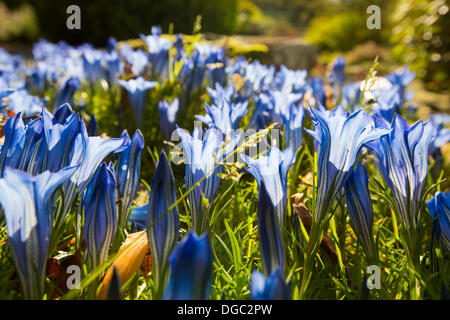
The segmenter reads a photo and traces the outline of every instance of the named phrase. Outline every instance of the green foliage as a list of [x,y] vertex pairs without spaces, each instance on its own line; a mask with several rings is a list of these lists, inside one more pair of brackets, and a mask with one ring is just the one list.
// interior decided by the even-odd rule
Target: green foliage
[[9,10],[1,1],[0,4],[0,41],[21,40],[26,40],[31,41],[36,39],[39,31],[37,25],[37,18],[31,6],[27,4],[25,4],[13,10]]
[[371,30],[367,28],[366,23],[367,16],[358,12],[351,11],[337,14],[330,16],[319,16],[313,19],[306,33],[306,39],[318,46],[319,50],[338,51],[346,51],[351,49],[356,45],[363,42],[371,40],[382,42],[385,40],[384,36],[381,30]]
[[445,0],[430,1],[426,0],[404,0],[398,2],[391,17],[393,26],[391,40],[394,45],[392,52],[395,59],[400,62],[410,65],[412,70],[417,71],[418,77],[424,80],[428,89],[438,90],[449,89],[450,70],[449,66],[450,58],[450,35],[448,31],[450,28],[450,16],[448,4]]

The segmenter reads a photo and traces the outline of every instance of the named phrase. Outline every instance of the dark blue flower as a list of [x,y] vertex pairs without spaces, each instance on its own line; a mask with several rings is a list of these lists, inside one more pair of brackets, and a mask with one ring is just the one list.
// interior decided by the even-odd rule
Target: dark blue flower
[[144,139],[140,130],[136,130],[131,140],[125,130],[121,137],[126,141],[130,141],[129,145],[119,155],[116,172],[117,174],[117,180],[118,190],[122,200],[121,210],[118,214],[118,224],[120,228],[125,228],[128,217],[128,213],[132,203],[133,198],[136,192],[139,180],[142,152],[144,148]]
[[176,124],[177,114],[180,108],[179,99],[175,98],[170,104],[165,100],[161,100],[158,104],[158,108],[160,119],[160,128],[164,138],[168,141],[170,141],[173,133],[176,129]]
[[207,232],[201,236],[197,236],[194,231],[190,231],[174,249],[169,260],[170,266],[170,275],[168,284],[164,294],[164,299],[169,300],[202,300],[209,299],[211,290],[212,278],[212,251]]
[[112,164],[107,166],[104,162],[99,168],[87,188],[83,196],[82,201],[84,209],[85,218],[84,229],[84,237],[86,244],[89,268],[93,269],[105,262],[108,256],[109,248],[113,240],[117,225],[117,216],[115,202],[115,192],[116,184]]
[[444,193],[439,191],[440,192],[436,192],[435,196],[427,202],[427,207],[430,213],[431,217],[434,221],[435,228],[434,229],[443,245],[447,251],[450,251],[450,190]]
[[345,186],[346,193],[347,207],[353,229],[362,243],[367,255],[372,258],[376,258],[375,246],[373,236],[373,209],[368,186],[368,175],[366,170],[362,164],[358,163],[355,169],[350,176]]
[[162,151],[159,158],[152,181],[150,197],[148,207],[148,219],[147,223],[149,244],[153,260],[153,271],[155,287],[155,292],[165,289],[168,267],[168,259],[178,239],[179,225],[178,210],[176,205],[170,212],[169,207],[175,204],[176,200],[175,182],[172,170],[166,155],[164,151]]

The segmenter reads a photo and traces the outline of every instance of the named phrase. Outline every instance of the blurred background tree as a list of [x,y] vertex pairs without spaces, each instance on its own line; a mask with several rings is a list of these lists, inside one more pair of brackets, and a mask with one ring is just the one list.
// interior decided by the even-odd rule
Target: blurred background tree
[[[137,0],[98,0],[94,1],[88,0],[62,0],[54,1],[32,0],[3,0],[9,8],[14,9],[26,3],[33,7],[37,17],[37,21],[42,37],[52,41],[58,41],[62,39],[72,44],[79,44],[83,42],[90,42],[96,45],[104,45],[111,34],[120,40],[136,37],[141,33],[149,34],[151,25],[160,25],[166,33],[173,22],[174,32],[191,33],[197,15],[202,15],[202,32],[210,32],[228,34],[234,32],[237,0],[169,0],[159,1]],[[74,4],[81,8],[81,30],[70,30],[66,28],[66,21],[69,16],[66,12],[66,8]]]
[[393,27],[391,41],[393,45],[392,55],[398,61],[410,65],[413,70],[417,71],[420,78],[424,79],[428,89],[436,90],[443,89],[449,90],[450,86],[450,17],[448,5],[445,0],[403,0],[397,2],[391,17]]

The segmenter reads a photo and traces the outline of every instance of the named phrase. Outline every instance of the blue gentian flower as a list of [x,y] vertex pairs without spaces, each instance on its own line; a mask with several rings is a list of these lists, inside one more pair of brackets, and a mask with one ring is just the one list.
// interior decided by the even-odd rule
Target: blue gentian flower
[[226,48],[207,44],[203,44],[195,43],[194,46],[200,57],[198,57],[200,66],[204,66],[208,73],[208,78],[210,86],[214,85],[215,83],[219,83],[222,85],[226,85],[225,58],[225,49]]
[[144,139],[140,130],[136,130],[131,140],[125,130],[121,137],[126,141],[130,141],[129,145],[119,155],[116,172],[117,174],[117,182],[118,190],[122,200],[121,210],[118,214],[118,224],[120,228],[125,228],[128,217],[128,213],[132,203],[132,200],[136,192],[139,180],[142,152],[144,148]]
[[1,177],[5,166],[7,165],[17,169],[20,157],[23,151],[22,146],[19,142],[21,138],[25,135],[26,130],[25,125],[22,119],[21,113],[19,113],[8,119],[5,125],[4,129],[5,133],[5,137],[4,142],[1,149],[0,158],[0,177]]
[[127,63],[131,65],[131,70],[133,74],[137,76],[141,76],[144,72],[145,68],[148,64],[148,58],[146,54],[141,50],[137,50],[135,51],[131,50],[125,57]]
[[320,111],[313,108],[309,108],[310,113],[315,130],[305,130],[312,135],[315,141],[315,147],[318,154],[318,189],[317,202],[314,213],[316,221],[320,221],[329,214],[331,208],[334,201],[351,174],[354,165],[361,148],[367,143],[379,139],[380,137],[389,133],[389,129],[376,128],[373,120],[365,111],[361,110],[348,115],[340,105],[331,111]]
[[231,84],[224,88],[220,83],[216,83],[215,85],[215,89],[208,87],[206,89],[208,93],[211,98],[213,104],[217,106],[222,104],[225,100],[230,102],[233,101],[233,96],[235,93],[235,89],[234,85]]
[[65,197],[64,207],[62,215],[63,220],[69,212],[76,193],[76,188],[78,188],[78,193],[82,194],[103,160],[111,153],[118,153],[124,151],[129,145],[130,141],[124,137],[120,138],[113,138],[105,140],[100,137],[88,137],[84,122],[81,122],[81,127],[80,132],[76,137],[70,152],[70,165],[80,165],[76,172],[69,181],[64,184],[63,189]]
[[304,108],[301,104],[298,106],[292,104],[288,109],[281,112],[281,117],[285,125],[284,136],[284,143],[286,147],[291,147],[295,151],[299,149],[302,144],[303,138],[303,122],[305,114]]
[[117,43],[117,42],[116,38],[112,37],[109,37],[107,43],[107,51],[109,52],[113,52],[115,50]]
[[322,81],[322,79],[317,77],[313,77],[310,79],[309,86],[310,88],[315,101],[314,105],[318,105],[320,104],[324,106],[326,105],[326,97]]
[[440,115],[442,114],[435,114],[430,117],[431,123],[432,121],[436,128],[436,134],[429,147],[429,152],[435,159],[439,159],[442,155],[441,154],[440,148],[450,141],[450,129],[444,127],[446,124],[450,123],[450,115],[446,114]]
[[75,140],[81,129],[81,121],[78,115],[73,114],[66,119],[60,124],[55,117],[48,111],[44,107],[42,114],[45,136],[46,139],[45,144],[47,147],[46,163],[43,169],[55,172],[68,165],[70,161],[69,156],[71,148]]
[[276,87],[279,91],[284,92],[289,92],[300,94],[304,94],[306,90],[307,82],[307,70],[292,70],[288,69],[285,65],[281,65],[280,70],[275,76],[275,81]]
[[170,266],[170,275],[168,284],[164,294],[164,299],[169,300],[204,300],[209,299],[211,290],[212,278],[212,251],[207,232],[201,236],[197,236],[194,231],[190,231],[174,249],[169,260]]
[[54,173],[46,171],[39,175],[35,176],[6,167],[4,171],[4,177],[0,181],[0,203],[3,209],[6,220],[9,247],[22,287],[25,299],[38,299],[42,298],[49,245],[52,231],[53,217],[53,199],[56,189],[73,174],[76,168],[72,167],[66,168]]
[[333,78],[335,81],[337,86],[341,88],[342,88],[344,84],[345,78],[344,70],[346,65],[346,61],[344,57],[340,56],[334,60],[332,65],[333,73]]
[[386,121],[391,122],[394,116],[394,114],[399,112],[402,106],[401,96],[397,88],[388,89],[375,91],[374,93],[376,97],[376,101],[375,105],[371,108],[374,113],[379,117],[383,117]]
[[247,107],[248,103],[247,102],[237,103],[232,103],[228,100],[224,99],[216,104],[209,105],[205,102],[205,107],[207,114],[206,116],[196,116],[196,120],[197,119],[203,122],[208,125],[213,125],[222,132],[223,135],[229,135],[233,132],[238,129],[238,124],[241,119],[248,111]]
[[152,74],[163,80],[168,79],[169,77],[169,50],[172,46],[172,43],[168,40],[160,36],[160,29],[152,28],[152,34],[147,36],[141,34],[140,36],[142,40],[144,40],[147,46],[149,56],[149,60],[151,64],[152,68]]
[[127,81],[123,80],[119,80],[119,84],[127,90],[130,104],[133,111],[136,122],[140,125],[142,124],[143,112],[145,107],[146,97],[146,91],[153,88],[157,86],[157,82],[144,80],[141,76],[136,79],[131,79]]
[[402,102],[406,101],[411,100],[412,96],[412,91],[408,93],[405,93],[406,88],[414,79],[416,75],[416,73],[415,72],[411,72],[408,67],[404,67],[402,70],[398,70],[386,76],[387,79],[391,82],[394,87],[398,88],[400,95],[402,99]]
[[158,108],[160,119],[160,128],[164,138],[170,142],[172,134],[176,129],[176,121],[178,112],[180,107],[178,98],[176,98],[169,104],[165,99],[161,100],[158,104]]
[[110,87],[116,85],[119,77],[122,72],[122,65],[118,54],[116,51],[112,51],[105,54],[104,54],[102,62],[104,77],[107,81]]
[[174,176],[165,152],[162,151],[159,158],[151,184],[151,190],[148,208],[148,219],[147,223],[149,244],[153,259],[153,273],[156,292],[165,288],[169,257],[178,240],[179,226],[178,210],[176,206],[169,212],[169,208],[177,201],[176,196]]
[[183,40],[181,34],[177,34],[176,36],[176,40],[174,45],[176,49],[176,53],[175,60],[178,61],[184,57],[185,57],[185,52]]
[[345,110],[347,110],[352,111],[352,112],[357,110],[360,102],[361,96],[360,82],[351,82],[353,83],[348,83],[344,85],[342,93],[341,103],[343,106]]
[[252,128],[258,130],[262,130],[272,122],[277,122],[279,119],[279,114],[275,116],[274,107],[274,103],[272,95],[269,93],[261,93],[255,97],[255,109],[253,113],[249,124],[249,128]]
[[284,250],[280,234],[282,233],[279,226],[280,222],[276,211],[269,194],[267,192],[264,182],[261,182],[260,187],[259,194],[257,215],[258,223],[258,231],[261,256],[261,262],[263,266],[264,273],[267,275],[271,274],[277,267],[284,268]]
[[403,224],[407,231],[415,230],[419,208],[422,200],[428,169],[428,148],[434,137],[436,130],[434,126],[431,122],[424,123],[420,121],[410,127],[405,119],[396,113],[390,126],[384,121],[377,121],[377,126],[391,129],[389,135],[383,136],[380,140],[367,144],[375,153],[378,159],[379,165],[379,169],[385,182],[393,194],[399,215]]
[[290,300],[290,284],[286,284],[286,282],[284,278],[282,269],[278,267],[267,278],[260,272],[256,270],[252,272],[250,283],[250,296],[252,300]]
[[200,59],[200,55],[197,50],[194,50],[191,57],[186,57],[186,56],[182,58],[182,67],[178,75],[179,80],[183,83],[183,89],[188,93],[192,93],[197,91],[202,85],[204,81],[205,69],[204,63]]
[[83,65],[85,74],[90,85],[93,89],[99,78],[101,74],[101,70],[102,52],[98,50],[92,49],[87,49],[83,51],[82,56]]
[[427,207],[433,220],[436,219],[434,222],[435,227],[434,229],[438,236],[442,242],[444,248],[448,251],[450,251],[450,190],[444,193],[439,191],[440,192],[436,192],[435,196],[427,202]]
[[45,102],[41,99],[39,97],[30,95],[26,90],[19,90],[9,95],[9,99],[8,108],[15,113],[22,112],[24,116],[32,116],[41,113],[42,109],[45,105]]
[[360,163],[358,163],[355,169],[350,176],[345,186],[347,207],[353,229],[360,240],[368,256],[374,259],[376,258],[375,246],[373,236],[373,209],[368,186],[368,175],[364,166]]
[[147,227],[148,215],[148,211],[149,205],[148,203],[142,206],[137,206],[132,209],[129,220],[130,225],[134,225],[135,228],[139,230],[145,230]]
[[92,114],[87,125],[87,130],[88,136],[98,136],[98,126],[96,118],[94,114]]
[[108,165],[103,163],[98,170],[89,184],[83,196],[82,201],[84,209],[85,218],[84,229],[84,237],[86,244],[86,248],[88,259],[89,268],[92,270],[106,261],[111,243],[114,237],[117,225],[117,216],[115,202],[115,193],[116,183],[112,164]]
[[245,85],[241,92],[244,97],[249,97],[255,94],[261,93],[269,89],[274,79],[275,73],[275,65],[268,66],[261,64],[257,59],[251,63],[245,65],[244,71],[242,77],[245,81]]
[[54,99],[52,108],[54,113],[62,104],[67,103],[73,106],[74,104],[73,98],[76,91],[80,86],[81,84],[79,78],[75,77],[70,77],[64,82],[62,82],[58,92],[56,94],[55,99]]
[[295,153],[292,148],[288,147],[282,153],[278,148],[274,146],[270,148],[268,155],[262,155],[257,159],[255,160],[245,155],[241,155],[242,159],[246,162],[248,166],[246,170],[254,176],[258,184],[259,188],[261,188],[261,183],[264,182],[268,194],[276,210],[277,217],[280,224],[284,224],[284,216],[287,199],[287,177],[290,166],[295,162]]
[[223,150],[223,135],[218,129],[211,127],[205,131],[202,138],[202,132],[196,126],[192,135],[177,127],[177,131],[180,137],[185,160],[185,173],[186,189],[188,190],[198,183],[202,178],[206,177],[189,195],[189,199],[194,230],[205,231],[207,220],[207,209],[200,205],[200,201],[203,195],[211,204],[213,200],[219,184],[220,179],[218,175],[223,168],[220,164],[226,155],[233,150],[239,141],[237,135],[232,138],[225,148],[225,153]]

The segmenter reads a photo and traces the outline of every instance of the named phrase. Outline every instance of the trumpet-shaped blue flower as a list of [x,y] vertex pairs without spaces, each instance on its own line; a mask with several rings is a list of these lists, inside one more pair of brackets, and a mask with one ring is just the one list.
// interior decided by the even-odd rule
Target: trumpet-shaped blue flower
[[45,105],[45,102],[41,99],[39,97],[30,95],[26,90],[18,90],[13,93],[9,96],[9,100],[8,107],[11,110],[15,113],[22,112],[24,116],[32,116],[41,113],[42,109]]
[[389,127],[391,130],[389,135],[383,136],[380,140],[367,144],[377,155],[380,170],[384,180],[393,194],[401,220],[407,231],[415,230],[416,226],[418,211],[422,200],[428,169],[428,149],[436,131],[434,125],[430,122],[424,123],[420,121],[410,127],[406,121],[400,115],[396,114],[390,126],[385,121],[377,121],[377,126],[382,127]]
[[304,108],[301,104],[298,106],[292,104],[289,108],[281,113],[281,116],[284,123],[285,124],[284,139],[285,146],[292,147],[294,151],[298,150],[302,144],[303,136],[303,122],[305,114]]
[[358,108],[361,97],[361,95],[360,82],[351,82],[353,83],[348,83],[344,85],[342,94],[341,103],[343,106],[345,110],[356,111]]
[[94,114],[93,113],[87,125],[87,132],[89,136],[98,136],[98,127],[96,118]]
[[211,290],[212,278],[212,252],[207,232],[201,236],[197,236],[194,231],[190,231],[174,249],[169,260],[170,266],[170,274],[168,284],[164,294],[164,299],[169,300],[204,300],[209,299]]
[[81,129],[81,121],[78,115],[74,114],[69,116],[60,123],[50,112],[43,108],[42,115],[44,127],[45,139],[46,139],[45,144],[47,147],[47,152],[45,170],[49,170],[55,172],[69,164],[69,160],[70,150],[75,140]]
[[146,91],[153,88],[157,86],[157,82],[144,80],[141,76],[136,79],[131,79],[127,81],[123,80],[119,80],[119,84],[127,90],[130,104],[133,111],[136,121],[140,126],[142,123],[143,111],[144,111],[146,99]]
[[[144,146],[144,139],[140,130],[136,130],[128,146],[119,155],[116,172],[117,174],[117,180],[118,190],[122,200],[121,212],[118,213],[118,224],[120,228],[125,228],[128,216],[128,212],[132,203],[132,200],[136,192],[139,178],[141,163],[141,157]],[[126,141],[130,141],[128,134],[125,130],[121,137]]]
[[213,125],[222,132],[223,135],[228,135],[238,128],[239,121],[248,111],[247,107],[248,103],[247,102],[237,103],[232,103],[228,100],[224,99],[216,104],[209,105],[205,102],[205,107],[207,114],[204,116],[196,116],[196,120],[197,119],[208,125]]
[[9,119],[6,123],[4,128],[5,134],[5,139],[1,149],[0,158],[0,176],[2,176],[3,170],[6,165],[17,168],[19,161],[21,155],[23,151],[22,145],[19,142],[26,132],[25,125],[22,119],[20,112]]
[[150,197],[148,207],[148,219],[147,226],[149,227],[147,232],[148,236],[150,249],[152,253],[153,261],[153,270],[156,292],[165,288],[169,257],[178,240],[179,226],[178,210],[176,205],[170,212],[169,209],[176,201],[175,182],[172,170],[166,155],[163,150],[160,155],[152,181]]
[[412,97],[412,91],[409,93],[405,93],[406,88],[414,79],[416,75],[416,73],[415,72],[411,72],[408,67],[404,67],[402,70],[398,70],[386,76],[387,79],[391,82],[394,87],[398,88],[402,101],[402,102],[410,100]]
[[65,103],[67,103],[71,105],[74,105],[74,100],[73,102],[74,95],[76,91],[80,86],[81,85],[80,81],[78,77],[71,77],[66,80],[67,81],[62,82],[58,92],[57,92],[52,106],[53,112],[57,112],[56,111],[59,107]]
[[373,209],[368,186],[368,175],[366,170],[362,164],[358,163],[355,170],[350,176],[344,188],[346,192],[347,207],[353,229],[359,238],[368,256],[372,258],[376,258],[375,246],[373,236]]
[[281,65],[280,70],[275,76],[275,81],[276,87],[279,91],[292,93],[303,94],[305,93],[307,84],[307,70],[292,70],[288,69],[285,65]]
[[325,106],[326,104],[326,97],[322,81],[322,79],[317,77],[313,77],[310,79],[309,86],[315,101],[314,105],[320,105],[318,104]]
[[220,83],[216,83],[215,85],[215,89],[208,87],[206,89],[208,93],[211,98],[213,104],[217,106],[221,105],[225,100],[230,102],[233,101],[233,96],[235,93],[235,89],[234,85],[231,84],[224,88]]
[[175,98],[170,104],[165,100],[161,100],[158,104],[158,108],[160,119],[160,127],[164,138],[168,141],[170,141],[172,134],[176,129],[176,121],[178,112],[180,107],[178,98]]
[[288,147],[282,152],[276,147],[271,147],[269,151],[268,155],[262,155],[256,160],[245,155],[241,155],[242,159],[247,163],[248,167],[246,170],[254,176],[260,189],[262,183],[264,183],[268,194],[276,211],[277,218],[280,224],[284,224],[284,215],[287,199],[287,177],[290,166],[295,162],[295,153],[292,148]]
[[364,111],[360,110],[349,115],[345,112],[342,106],[338,106],[333,111],[320,111],[313,108],[309,109],[315,131],[305,130],[314,137],[316,151],[318,154],[318,188],[317,203],[315,209],[315,217],[316,221],[321,221],[329,212],[334,201],[351,174],[354,165],[361,148],[367,143],[376,140],[389,133],[389,129],[376,128],[373,119]]
[[104,55],[102,62],[104,77],[107,81],[109,85],[109,86],[113,86],[117,84],[118,78],[122,72],[123,67],[120,60],[118,53],[116,51],[112,51],[105,54]]
[[[446,114],[443,115],[437,114],[430,117],[430,119],[436,127],[436,134],[430,145],[429,149],[429,153],[436,159],[442,157],[441,153],[440,148],[447,143],[450,142],[450,129],[445,128],[445,124],[450,123],[450,115]],[[445,115],[449,118],[446,120]]]
[[267,278],[260,272],[256,270],[252,272],[250,283],[250,296],[252,300],[290,300],[290,284],[286,284],[286,282],[284,278],[282,269],[278,267],[272,272],[268,278]]
[[209,81],[210,87],[216,83],[220,83],[221,85],[225,85],[226,81],[225,62],[225,49],[226,48],[207,44],[203,44],[195,43],[195,50],[198,52],[200,65],[204,66],[208,73],[209,77]]
[[394,88],[375,91],[375,95],[377,95],[376,100],[376,104],[371,108],[374,113],[378,116],[383,118],[389,122],[392,120],[395,113],[399,112],[402,106],[401,97],[398,88]]
[[430,199],[427,203],[427,207],[433,220],[436,219],[434,222],[436,235],[441,239],[443,245],[447,251],[450,251],[450,191],[444,192],[437,192],[434,197]]
[[148,51],[149,56],[149,60],[151,64],[152,68],[152,74],[162,79],[168,79],[169,75],[169,50],[172,46],[172,44],[169,40],[165,39],[160,36],[159,29],[152,28],[152,34],[147,36],[141,34],[140,36],[142,40],[146,43]]
[[148,64],[148,58],[146,54],[141,50],[137,50],[135,51],[131,50],[125,57],[127,62],[131,65],[131,70],[135,76],[141,76],[145,69],[145,68]]
[[69,155],[70,160],[69,164],[74,165],[79,164],[78,169],[68,182],[65,183],[63,189],[65,197],[64,208],[62,215],[62,221],[68,213],[75,197],[76,189],[78,187],[78,193],[82,194],[103,160],[111,153],[118,153],[123,151],[130,145],[130,140],[125,137],[119,138],[113,138],[105,140],[97,136],[95,137],[88,137],[84,122],[81,122],[81,127],[80,132],[75,139]]
[[242,93],[244,97],[249,97],[252,95],[261,93],[269,89],[274,79],[275,73],[275,68],[273,65],[269,66],[263,65],[257,59],[251,63],[245,65],[242,77],[245,81],[245,85]]
[[92,89],[99,79],[101,74],[101,64],[103,56],[101,51],[90,48],[86,48],[82,54],[82,58],[84,70],[86,76]]
[[109,166],[103,163],[98,170],[89,184],[83,196],[82,201],[84,209],[85,218],[84,229],[84,236],[87,251],[89,267],[93,269],[105,262],[107,258],[109,249],[115,233],[117,225],[117,216],[115,204],[115,194],[116,182],[114,176],[114,170],[111,163]]
[[275,208],[269,195],[266,190],[265,183],[261,182],[259,193],[257,216],[258,221],[259,239],[261,254],[261,260],[264,272],[266,275],[270,275],[277,267],[284,268],[284,251],[280,233],[280,226],[279,228],[280,221],[277,215]]
[[46,171],[37,176],[32,176],[26,173],[6,167],[4,173],[4,178],[0,180],[0,203],[3,208],[7,226],[8,242],[16,269],[22,286],[24,297],[28,299],[38,299],[42,297],[49,244],[51,236],[53,219],[53,207],[52,202],[56,189],[73,174],[76,168],[72,167],[63,169],[55,173]]
[[200,129],[196,127],[195,128],[192,136],[183,130],[177,127],[177,131],[180,137],[185,160],[185,173],[186,189],[189,190],[202,179],[200,183],[189,195],[189,200],[191,208],[193,226],[194,230],[205,230],[207,221],[207,209],[200,205],[200,201],[203,195],[211,204],[213,200],[220,181],[218,174],[222,169],[222,165],[220,164],[227,154],[233,150],[237,144],[239,136],[237,135],[232,138],[225,148],[225,153],[223,150],[223,135],[218,129],[211,127],[205,131],[203,137]]
[[344,85],[345,77],[344,70],[346,65],[346,61],[344,57],[340,56],[333,61],[333,63],[332,67],[333,71],[332,76],[333,80],[338,87],[342,87]]

